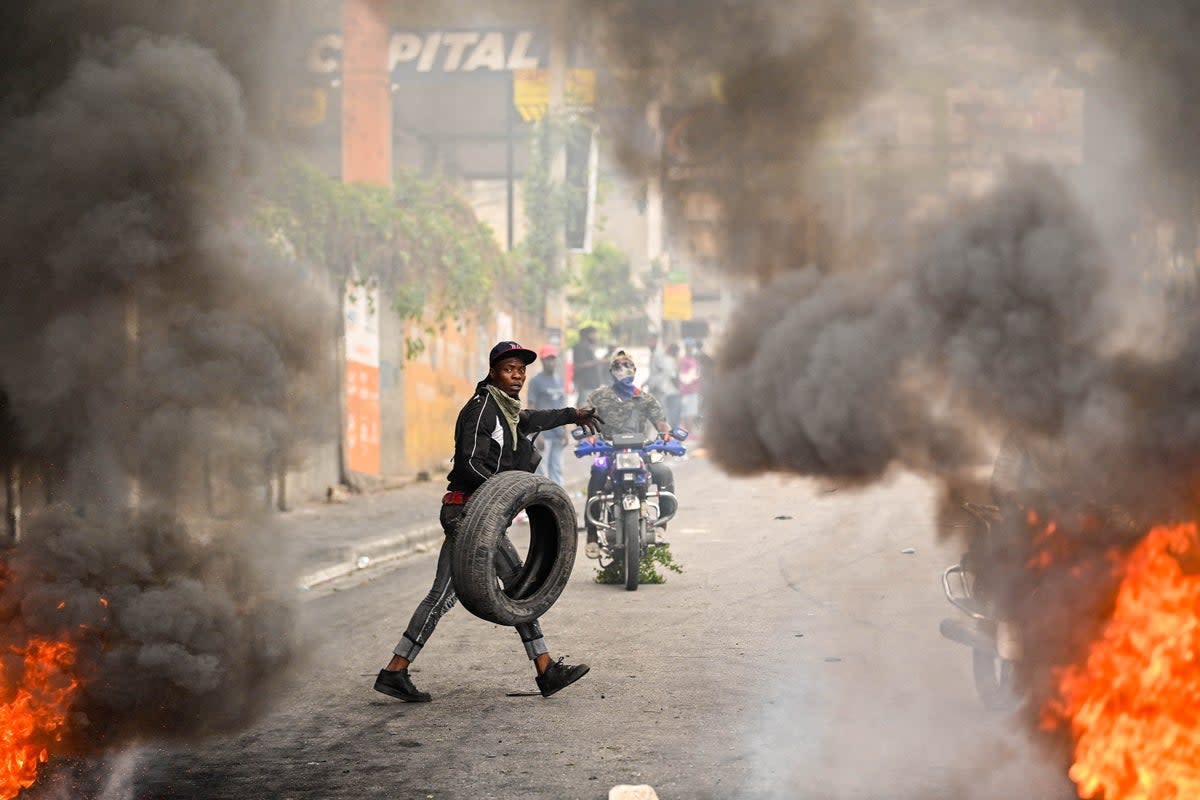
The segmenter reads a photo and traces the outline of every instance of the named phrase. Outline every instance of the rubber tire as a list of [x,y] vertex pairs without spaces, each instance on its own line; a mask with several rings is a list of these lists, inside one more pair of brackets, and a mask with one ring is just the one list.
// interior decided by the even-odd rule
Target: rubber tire
[[[475,491],[464,510],[464,515],[455,533],[451,558],[451,576],[455,592],[463,606],[476,616],[499,625],[512,626],[532,622],[547,612],[557,600],[570,577],[577,551],[576,516],[572,500],[560,486],[546,478],[520,471],[505,471],[492,476]],[[520,510],[525,510],[529,518],[530,544],[522,571],[513,585],[501,588],[495,565],[498,545]]]
[[1001,661],[998,675],[997,666],[998,657],[993,653],[984,650],[972,649],[972,662],[974,681],[977,693],[986,708],[993,711],[1011,711],[1019,704],[1019,697],[1014,684],[1015,675],[1014,664],[1010,661]]
[[625,590],[630,591],[636,591],[639,585],[641,552],[641,509],[622,510],[622,525],[624,536],[624,568]]

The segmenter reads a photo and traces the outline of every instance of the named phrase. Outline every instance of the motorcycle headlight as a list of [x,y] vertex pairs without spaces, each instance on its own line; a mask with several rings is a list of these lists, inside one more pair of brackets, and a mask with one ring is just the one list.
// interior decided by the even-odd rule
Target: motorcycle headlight
[[642,468],[642,459],[638,453],[628,452],[623,453],[618,453],[615,458],[615,467],[619,470],[638,470]]

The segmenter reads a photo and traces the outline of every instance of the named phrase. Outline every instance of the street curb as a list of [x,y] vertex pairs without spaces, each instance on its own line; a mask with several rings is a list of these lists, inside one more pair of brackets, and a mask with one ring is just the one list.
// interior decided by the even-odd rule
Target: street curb
[[440,522],[418,526],[402,532],[362,542],[348,549],[348,557],[341,561],[300,576],[296,584],[299,589],[306,590],[364,569],[373,567],[417,553],[428,552],[432,543],[439,541],[444,535]]
[[[426,552],[443,538],[444,533],[439,521],[416,526],[402,532],[372,539],[347,548],[345,559],[302,575],[296,581],[297,588],[304,591],[365,569],[371,568],[412,555]],[[575,481],[569,483],[565,488],[575,501],[574,492],[586,488],[586,481]]]

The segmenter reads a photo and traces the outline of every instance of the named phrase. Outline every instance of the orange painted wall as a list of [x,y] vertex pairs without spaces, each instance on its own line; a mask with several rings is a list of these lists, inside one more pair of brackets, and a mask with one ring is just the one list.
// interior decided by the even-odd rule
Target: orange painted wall
[[[496,320],[481,325],[475,320],[464,320],[433,337],[425,337],[427,347],[419,357],[406,362],[403,369],[404,398],[406,413],[406,461],[415,469],[431,469],[436,471],[445,467],[447,459],[452,455],[454,425],[459,411],[469,398],[479,380],[487,375],[486,359],[491,347],[499,341]],[[512,321],[511,337],[535,351],[544,343],[537,326],[527,319],[516,317]],[[418,336],[418,326],[412,326],[408,335]]]
[[[476,382],[483,377],[478,368],[478,346],[475,342],[478,327],[474,324],[464,324],[461,330],[453,326],[437,337],[425,336],[426,349],[420,356],[405,363],[402,371],[406,414],[405,460],[415,468],[440,470],[452,453],[453,429],[458,410],[470,395]],[[415,329],[409,335],[420,335]]]

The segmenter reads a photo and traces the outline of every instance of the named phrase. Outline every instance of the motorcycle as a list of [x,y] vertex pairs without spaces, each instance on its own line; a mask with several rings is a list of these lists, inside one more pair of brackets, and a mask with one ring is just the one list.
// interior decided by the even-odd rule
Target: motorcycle
[[942,587],[948,601],[969,617],[973,624],[967,625],[958,619],[946,618],[940,624],[940,632],[946,638],[971,648],[973,675],[976,692],[985,706],[992,710],[1009,710],[1018,703],[1018,695],[1015,685],[1016,668],[1021,656],[1021,641],[1017,624],[1004,613],[996,591],[989,586],[985,575],[976,562],[998,546],[999,533],[993,529],[1004,519],[1000,507],[967,502],[963,506],[973,520],[970,545],[960,562],[947,568],[942,574]]
[[[1075,563],[1081,542],[1094,550],[1115,544],[1135,542],[1146,528],[1128,509],[1073,493],[1061,493],[1055,502],[1036,503],[1003,511],[999,506],[963,503],[973,522],[968,548],[960,562],[947,568],[942,574],[942,587],[947,600],[970,618],[972,625],[955,618],[942,620],[941,635],[971,648],[974,685],[981,700],[988,709],[1005,711],[1015,708],[1021,702],[1016,679],[1032,631],[1025,630],[1029,621],[1040,612],[1045,581]],[[1035,507],[1052,507],[1057,511],[1051,518],[1037,514]],[[1062,523],[1049,524],[1050,518]],[[1089,580],[1075,576],[1071,580]]]
[[581,428],[571,433],[579,443],[574,452],[577,458],[594,457],[593,468],[606,471],[604,489],[588,500],[584,511],[586,519],[597,529],[601,553],[600,568],[606,568],[615,561],[622,569],[626,591],[638,589],[640,564],[647,549],[657,544],[657,534],[676,514],[662,514],[661,499],[668,498],[675,502],[675,496],[654,484],[649,464],[667,455],[682,456],[687,452],[681,443],[689,435],[683,429],[675,428],[669,440],[658,438],[647,442],[642,434],[617,434],[608,439],[598,436],[587,436]]

